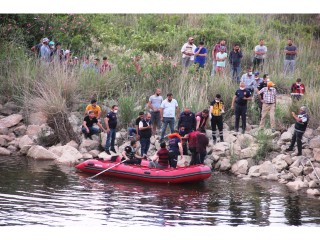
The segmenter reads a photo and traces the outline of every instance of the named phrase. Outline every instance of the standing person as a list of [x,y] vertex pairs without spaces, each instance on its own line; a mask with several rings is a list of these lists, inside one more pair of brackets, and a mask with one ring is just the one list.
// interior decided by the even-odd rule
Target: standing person
[[111,71],[111,66],[108,61],[108,59],[105,55],[105,57],[103,57],[102,65],[100,67],[100,72],[101,74],[105,74],[107,72]]
[[243,74],[241,78],[241,82],[244,82],[245,84],[245,88],[249,90],[252,94],[255,82],[255,78],[252,72],[252,68],[250,67],[249,67],[246,74]]
[[147,113],[145,119],[141,120],[139,123],[140,138],[141,150],[141,156],[146,156],[150,146],[150,139],[152,135],[151,115],[150,113],[149,113]]
[[263,79],[259,77],[259,72],[255,72],[254,74],[254,78],[255,80],[253,86],[253,96],[255,104],[255,106],[259,113],[259,120],[261,119],[262,103],[259,96],[261,96],[258,93],[258,87],[259,87],[262,82],[263,84]]
[[297,53],[297,48],[294,44],[293,46],[292,38],[291,40],[289,37],[287,45],[284,50],[285,55],[284,66],[284,75],[291,74],[293,74],[295,70],[295,61]]
[[220,53],[220,47],[222,46],[226,47],[226,41],[222,39],[218,43],[213,46],[212,55],[213,67],[211,73],[212,78],[216,72],[217,64],[216,56],[219,51]]
[[189,107],[185,107],[183,112],[180,115],[180,117],[178,123],[178,128],[181,128],[179,127],[184,126],[185,130],[186,135],[187,134],[195,130],[196,128],[196,121],[195,114],[192,112],[191,112]]
[[142,160],[142,157],[137,154],[136,151],[137,145],[137,141],[133,140],[130,142],[130,146],[126,146],[123,152],[122,153],[122,161],[125,160],[126,160],[125,164],[135,164],[140,165]]
[[181,49],[182,57],[182,66],[185,68],[187,68],[193,63],[194,59],[194,54],[196,47],[196,45],[192,42],[194,42],[194,38],[193,37],[189,37],[188,40],[188,42],[183,45]]
[[100,130],[92,126],[95,124],[97,124],[101,130],[103,130],[105,133],[106,131],[98,120],[95,116],[94,112],[91,109],[88,113],[88,116],[85,117],[83,121],[82,128],[82,133],[84,133],[85,137],[85,138],[89,138],[92,139],[91,135],[92,136],[93,134],[97,134],[101,131]]
[[200,132],[205,132],[206,129],[208,124],[209,114],[209,110],[207,109],[205,109],[201,112],[196,113],[196,129],[200,129],[202,131]]
[[169,152],[166,147],[166,143],[164,142],[163,141],[160,145],[161,149],[156,153],[156,157],[151,162],[150,160],[149,167],[152,168],[158,168],[163,169],[168,168],[169,164]]
[[172,134],[174,136],[170,139],[169,140],[169,155],[170,167],[175,168],[176,168],[179,154],[180,154],[181,158],[182,161],[183,157],[183,150],[182,143],[177,130],[174,130],[174,133],[176,133],[176,135]]
[[205,134],[205,133],[200,132],[197,136],[196,146],[197,158],[198,164],[203,164],[204,162],[205,157],[207,154],[206,147],[207,147],[209,143],[209,139],[208,138]]
[[49,41],[49,39],[47,38],[43,38],[42,42],[43,44],[41,45],[40,52],[40,57],[43,62],[50,62],[51,58],[50,59],[51,51],[48,45]]
[[268,112],[269,112],[270,118],[270,123],[272,131],[273,132],[275,132],[275,117],[276,101],[276,97],[277,93],[275,87],[274,89],[275,84],[273,82],[269,81],[267,84],[267,87],[262,88],[258,93],[259,94],[263,94],[262,114],[259,128],[262,129],[264,128],[265,123],[265,119]]
[[161,121],[160,112],[160,107],[164,97],[160,96],[161,92],[161,89],[157,88],[155,91],[154,95],[150,96],[148,103],[148,107],[150,108],[151,115],[152,129],[153,135],[156,135],[157,129],[158,127],[159,129]]
[[82,69],[88,69],[92,68],[92,64],[90,64],[89,56],[84,56],[83,58]]
[[252,99],[251,94],[251,93],[247,88],[246,90],[244,82],[240,82],[239,88],[240,89],[236,90],[235,95],[232,100],[231,109],[235,109],[235,131],[238,132],[239,130],[239,124],[240,118],[241,116],[242,124],[242,131],[243,135],[245,133],[246,125],[247,101]]
[[97,105],[97,101],[96,99],[92,99],[89,105],[88,104],[85,110],[85,114],[88,114],[89,111],[93,111],[96,118],[99,120],[101,115],[101,109],[99,105]]
[[291,89],[291,98],[293,99],[300,100],[303,95],[304,95],[305,91],[305,87],[303,83],[301,83],[301,79],[299,77],[296,81],[296,83],[292,84]]
[[297,143],[298,152],[297,156],[301,156],[302,154],[302,137],[307,127],[309,119],[309,117],[307,113],[307,109],[305,106],[301,106],[303,107],[300,107],[299,114],[297,115],[293,112],[292,111],[292,115],[294,118],[296,120],[294,133],[292,137],[290,146],[285,150],[288,151],[293,151],[293,149],[296,141]]
[[230,52],[229,56],[229,60],[231,71],[231,76],[232,80],[238,82],[240,81],[241,65],[241,60],[243,56],[239,44],[235,44],[232,51]]
[[195,50],[194,55],[194,62],[197,66],[197,70],[198,72],[199,68],[204,68],[204,66],[206,62],[207,53],[207,49],[204,46],[204,42],[200,40],[199,45]]
[[35,57],[37,57],[37,58],[41,56],[40,51],[41,47],[43,44],[43,39],[40,39],[40,42],[32,47],[31,50],[31,51],[35,53]]
[[219,94],[218,93],[215,97],[215,98],[210,104],[211,122],[212,132],[213,144],[215,144],[217,139],[216,137],[217,131],[217,126],[219,132],[220,142],[222,142],[224,141],[223,134],[223,118],[222,114],[224,113],[224,103],[221,99],[221,95]]
[[254,50],[254,55],[255,53],[253,60],[253,71],[254,71],[259,68],[261,72],[263,69],[264,61],[266,57],[267,49],[266,45],[265,47],[264,39],[260,39],[259,45],[256,46]]
[[[257,86],[256,93],[258,93],[262,88],[267,87],[267,84],[269,80],[269,76],[268,74],[264,74],[263,77],[262,82]],[[258,98],[256,101],[257,104],[259,109],[259,118],[261,121],[262,108],[263,98],[263,94],[257,94],[257,98]]]
[[99,66],[100,62],[100,59],[99,58],[95,58],[93,62],[92,68],[93,68],[96,73],[99,73],[100,71],[100,64]]
[[168,123],[172,134],[174,130],[175,117],[176,113],[177,110],[177,114],[178,116],[180,115],[179,111],[178,102],[174,99],[173,98],[173,94],[168,92],[167,97],[164,101],[162,101],[160,108],[160,118],[162,122],[161,136],[159,142],[161,142],[164,140],[164,136]]
[[64,52],[62,48],[61,47],[61,43],[59,42],[58,41],[55,45],[55,49],[53,53],[53,61],[56,63],[61,63],[63,56],[64,56]]
[[[112,151],[115,153],[116,153],[115,146],[114,147],[115,141],[116,132],[117,120],[118,105],[113,105],[111,109],[104,120],[105,120],[106,129],[107,133],[106,145],[105,146],[105,152],[110,155],[112,154],[109,152]],[[110,147],[110,151],[109,150]]]
[[198,128],[197,130],[194,131],[185,136],[188,140],[188,147],[191,153],[191,158],[190,165],[195,165],[197,162],[197,153],[196,149],[197,141],[197,136],[200,132]]
[[226,52],[226,48],[225,46],[221,46],[219,51],[216,56],[216,72],[220,75],[222,75],[224,73],[226,65],[226,59],[228,58],[228,54]]

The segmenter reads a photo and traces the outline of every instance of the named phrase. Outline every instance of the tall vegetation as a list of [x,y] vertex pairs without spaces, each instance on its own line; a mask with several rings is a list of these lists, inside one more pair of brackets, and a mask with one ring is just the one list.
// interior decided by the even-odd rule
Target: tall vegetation
[[[240,43],[244,56],[242,63],[243,71],[251,64],[254,46],[258,44],[259,38],[264,38],[268,49],[268,54],[264,70],[276,84],[279,92],[288,94],[291,85],[299,76],[306,86],[306,93],[303,100],[290,106],[278,106],[276,114],[278,121],[286,121],[286,126],[293,122],[288,112],[296,108],[299,103],[309,106],[312,126],[317,126],[320,115],[319,102],[320,52],[319,47],[319,36],[320,32],[318,15],[288,15],[200,14],[171,15],[167,14],[118,14],[76,15],[65,14],[47,15],[0,15],[0,82],[0,94],[6,97],[22,100],[21,105],[35,97],[39,97],[39,83],[45,83],[43,75],[63,80],[56,87],[60,90],[54,91],[61,98],[60,103],[68,113],[74,99],[79,98],[83,101],[88,101],[93,96],[110,107],[109,100],[119,100],[130,111],[133,102],[136,109],[143,105],[146,98],[152,94],[155,88],[161,88],[164,95],[168,92],[172,92],[182,108],[187,105],[195,112],[207,107],[215,94],[220,93],[226,104],[227,115],[231,116],[229,108],[237,86],[230,78],[228,65],[225,76],[210,77],[211,61],[209,56],[207,66],[199,72],[192,66],[186,74],[182,69],[180,48],[189,36],[194,36],[196,45],[200,40],[204,40],[210,56],[212,47],[220,38],[227,39],[228,53],[234,43]],[[46,71],[37,64],[33,54],[28,50],[44,36],[62,42],[63,47],[71,49],[77,56],[88,55],[92,58],[107,56],[112,65],[112,71],[102,75],[83,70],[79,67],[66,71],[58,71],[50,66]],[[288,37],[292,37],[298,48],[297,70],[292,77],[283,76],[283,51]],[[136,71],[133,60],[135,55],[140,55],[141,73]],[[256,123],[256,111],[252,110],[249,116],[251,121]],[[48,100],[48,96],[42,95],[41,98]],[[131,116],[130,112],[122,115]]]

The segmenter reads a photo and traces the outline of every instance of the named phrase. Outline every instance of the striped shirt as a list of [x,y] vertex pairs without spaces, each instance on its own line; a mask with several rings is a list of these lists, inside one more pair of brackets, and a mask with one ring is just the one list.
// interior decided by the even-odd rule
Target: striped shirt
[[276,89],[272,87],[268,88],[269,87],[266,87],[262,88],[259,92],[259,94],[263,93],[263,97],[264,103],[271,104],[276,102],[276,98],[277,92],[276,94]]

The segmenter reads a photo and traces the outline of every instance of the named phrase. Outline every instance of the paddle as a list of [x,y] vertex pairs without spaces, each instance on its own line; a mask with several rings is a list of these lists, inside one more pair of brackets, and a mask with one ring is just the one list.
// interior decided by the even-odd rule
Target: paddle
[[119,165],[124,162],[128,161],[129,160],[125,160],[121,161],[118,163],[114,165],[113,166],[106,169],[95,175],[88,178],[89,179],[91,180],[92,179],[109,170]]

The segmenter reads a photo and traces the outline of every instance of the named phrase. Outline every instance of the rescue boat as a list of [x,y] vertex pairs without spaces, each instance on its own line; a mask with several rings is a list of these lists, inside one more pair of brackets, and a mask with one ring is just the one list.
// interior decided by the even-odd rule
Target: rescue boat
[[179,183],[201,181],[206,179],[210,177],[212,172],[209,166],[201,164],[183,167],[171,168],[164,169],[152,168],[148,168],[149,161],[142,159],[141,165],[137,165],[127,164],[125,162],[121,163],[121,156],[115,156],[110,159],[89,159],[75,166],[80,171],[92,174],[97,174],[104,171],[101,175],[118,177],[123,178],[139,180],[150,182],[159,183]]

